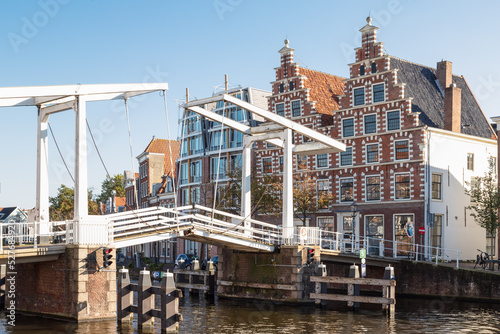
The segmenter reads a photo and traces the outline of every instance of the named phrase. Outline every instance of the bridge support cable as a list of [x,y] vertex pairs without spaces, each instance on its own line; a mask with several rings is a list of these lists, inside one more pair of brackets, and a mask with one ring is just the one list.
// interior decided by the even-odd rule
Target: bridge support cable
[[129,142],[131,165],[133,177],[134,196],[135,208],[132,209],[137,209],[139,208],[138,203],[137,186],[136,185],[134,163],[133,150],[132,145],[131,132],[129,115],[128,106],[128,98],[124,98],[124,103],[127,121],[128,132]]
[[[169,150],[170,162],[170,166],[171,170],[170,170],[172,181],[172,186],[174,194],[174,205],[176,209],[177,207],[178,202],[177,195],[177,191],[175,181],[176,177],[175,172],[175,168],[174,163],[172,158],[171,139],[169,124],[168,110],[167,103],[166,94],[166,90],[163,90],[164,110],[165,110],[167,126],[168,146]],[[178,213],[176,210],[175,216],[178,222]],[[159,199],[158,200],[158,206],[160,206]],[[181,147],[180,150],[182,149]]]

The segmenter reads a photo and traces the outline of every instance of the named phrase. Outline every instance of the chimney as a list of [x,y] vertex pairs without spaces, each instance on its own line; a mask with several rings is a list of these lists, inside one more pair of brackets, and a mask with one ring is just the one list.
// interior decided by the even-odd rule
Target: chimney
[[447,88],[452,84],[452,62],[442,60],[442,61],[437,63],[437,68],[436,75],[443,92]]
[[444,117],[444,129],[447,130],[460,133],[461,131],[461,89],[457,88],[454,83],[445,89]]

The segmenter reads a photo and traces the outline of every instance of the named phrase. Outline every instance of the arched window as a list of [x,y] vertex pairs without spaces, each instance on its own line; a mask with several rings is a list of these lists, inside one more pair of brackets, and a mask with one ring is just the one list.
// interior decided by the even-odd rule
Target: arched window
[[361,65],[359,70],[360,72],[360,76],[366,75],[365,74],[365,66],[363,65]]
[[291,92],[294,88],[294,84],[292,80],[289,85],[289,89]]
[[284,92],[284,87],[283,83],[280,83],[279,88],[279,92],[282,93]]
[[375,62],[374,61],[371,65],[371,71],[372,73],[376,73],[377,71],[377,67]]

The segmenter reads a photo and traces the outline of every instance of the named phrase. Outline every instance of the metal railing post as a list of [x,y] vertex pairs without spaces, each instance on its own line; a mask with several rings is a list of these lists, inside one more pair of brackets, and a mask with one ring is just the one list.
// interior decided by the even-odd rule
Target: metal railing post
[[457,250],[456,266],[458,269],[459,267],[459,250]]

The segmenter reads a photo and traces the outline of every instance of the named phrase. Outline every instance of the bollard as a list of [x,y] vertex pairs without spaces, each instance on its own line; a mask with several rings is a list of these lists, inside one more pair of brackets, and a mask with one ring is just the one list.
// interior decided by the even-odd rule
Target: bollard
[[118,279],[118,285],[117,289],[118,291],[117,310],[117,314],[118,322],[131,321],[133,320],[133,313],[130,312],[130,308],[133,304],[133,293],[131,287],[130,281],[129,270],[123,268],[119,270]]
[[208,260],[207,269],[208,271],[212,271],[215,270],[215,266],[212,260],[210,260],[209,262]]
[[[348,284],[348,295],[353,296],[359,296],[359,285],[357,284]],[[357,265],[353,264],[349,269],[349,278],[360,278],[359,272],[359,268]],[[348,307],[352,307],[355,311],[359,310],[359,302],[348,302]]]
[[[316,282],[315,285],[315,293],[322,294],[326,294],[327,292],[327,283]],[[317,276],[326,277],[327,275],[326,264],[325,266],[322,262],[321,264],[317,265],[315,275]],[[318,305],[325,306],[326,304],[326,300],[315,299],[315,304]]]
[[180,290],[176,289],[175,285],[174,276],[172,273],[166,273],[162,282],[161,309],[161,314],[162,318],[161,323],[161,328],[162,332],[176,332],[179,327],[179,321],[182,321],[182,317],[179,313],[179,304]]
[[[395,287],[393,286],[384,286],[383,289],[383,297],[388,298],[395,298]],[[391,280],[395,280],[395,277],[394,268],[389,265],[388,267],[385,267],[384,275],[384,279]],[[395,304],[384,304],[383,303],[382,308],[389,311],[391,315],[393,315],[395,310]]]
[[151,311],[154,307],[154,295],[151,290],[152,285],[151,281],[150,272],[146,270],[139,271],[140,272],[137,290],[138,294],[138,323],[139,327],[151,325],[152,326],[154,322],[151,315]]
[[193,260],[192,262],[192,266],[191,270],[200,270],[200,268],[199,261],[197,260]]

